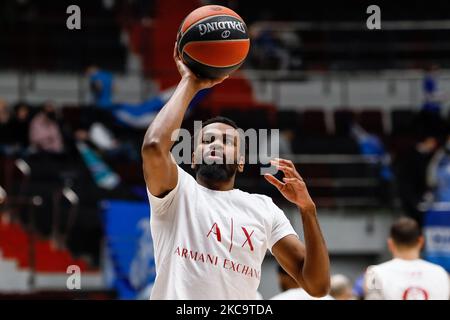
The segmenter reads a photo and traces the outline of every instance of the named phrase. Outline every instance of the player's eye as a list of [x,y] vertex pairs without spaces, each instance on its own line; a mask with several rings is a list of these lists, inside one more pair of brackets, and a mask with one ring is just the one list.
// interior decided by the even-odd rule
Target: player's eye
[[211,136],[204,136],[202,142],[204,144],[209,144],[213,142],[214,142],[215,138],[212,134]]
[[234,140],[231,136],[230,138],[226,138],[225,140],[225,144],[228,145],[234,145]]

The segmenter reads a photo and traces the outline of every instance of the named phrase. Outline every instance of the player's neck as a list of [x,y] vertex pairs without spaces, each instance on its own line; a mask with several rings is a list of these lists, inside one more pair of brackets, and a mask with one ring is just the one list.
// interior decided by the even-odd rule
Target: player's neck
[[394,258],[400,259],[403,260],[415,260],[420,259],[420,252],[415,249],[405,249],[401,250],[398,250],[393,254]]
[[213,181],[206,179],[203,177],[197,174],[196,179],[197,182],[202,186],[209,189],[217,191],[228,191],[233,190],[234,186],[235,177],[234,176],[227,181]]

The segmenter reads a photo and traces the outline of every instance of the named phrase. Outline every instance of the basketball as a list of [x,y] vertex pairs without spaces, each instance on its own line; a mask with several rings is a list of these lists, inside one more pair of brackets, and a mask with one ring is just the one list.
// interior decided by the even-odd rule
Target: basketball
[[249,51],[250,43],[246,24],[240,16],[232,10],[223,6],[213,5],[208,5],[199,8],[191,12],[183,21],[180,26],[177,38],[178,48],[178,54],[185,64],[199,77],[213,79],[223,77],[230,74],[239,68],[244,61]]

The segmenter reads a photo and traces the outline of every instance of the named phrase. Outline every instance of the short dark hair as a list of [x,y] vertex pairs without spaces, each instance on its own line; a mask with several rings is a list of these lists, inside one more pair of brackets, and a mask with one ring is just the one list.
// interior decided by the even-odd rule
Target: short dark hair
[[232,119],[222,116],[218,116],[211,118],[203,122],[202,123],[202,128],[210,124],[215,123],[221,123],[226,124],[234,128],[234,129],[238,129],[238,127],[236,123]]
[[395,243],[395,244],[405,246],[413,246],[417,243],[419,239],[422,234],[421,229],[417,221],[411,218],[407,217],[401,217],[394,222],[391,227],[390,232],[390,236]]

